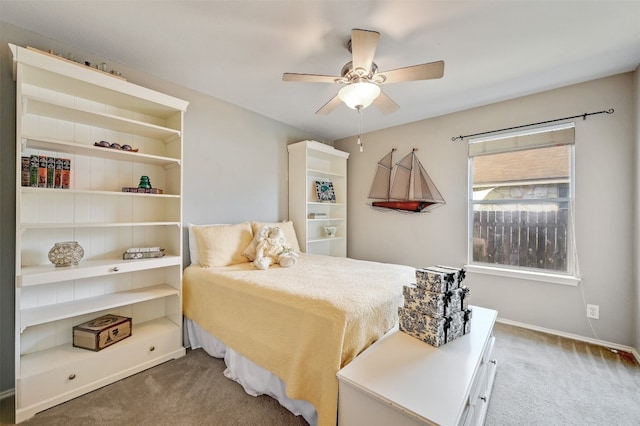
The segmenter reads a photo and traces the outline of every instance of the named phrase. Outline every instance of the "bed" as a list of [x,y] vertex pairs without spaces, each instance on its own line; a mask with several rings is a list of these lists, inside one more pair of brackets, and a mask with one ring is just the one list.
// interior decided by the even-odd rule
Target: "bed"
[[[251,394],[263,393],[272,396],[293,413],[302,416],[312,425],[335,425],[337,420],[338,384],[336,373],[397,323],[397,307],[402,304],[402,286],[414,280],[416,269],[405,266],[302,253],[293,267],[285,268],[275,265],[264,271],[256,268],[243,253],[252,244],[254,231],[265,224],[247,223],[242,224],[190,227],[190,248],[193,263],[185,269],[183,283],[183,309],[189,341],[192,347],[203,347],[211,356],[224,357],[227,365],[226,376],[237,381]],[[299,251],[292,226],[286,222],[273,225],[284,228],[287,239]],[[196,264],[191,243],[197,241]]]

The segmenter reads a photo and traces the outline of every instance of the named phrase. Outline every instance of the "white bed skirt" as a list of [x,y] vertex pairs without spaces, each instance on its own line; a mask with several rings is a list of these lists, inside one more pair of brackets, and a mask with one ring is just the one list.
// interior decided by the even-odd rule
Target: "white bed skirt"
[[185,317],[185,330],[188,343],[192,349],[203,348],[211,357],[223,358],[227,367],[224,372],[225,377],[235,381],[243,386],[246,393],[253,396],[268,395],[275,399],[285,408],[296,415],[300,415],[312,426],[317,426],[317,411],[309,401],[292,399],[286,395],[285,384],[279,377],[254,363],[227,346],[215,337],[200,327],[192,320]]

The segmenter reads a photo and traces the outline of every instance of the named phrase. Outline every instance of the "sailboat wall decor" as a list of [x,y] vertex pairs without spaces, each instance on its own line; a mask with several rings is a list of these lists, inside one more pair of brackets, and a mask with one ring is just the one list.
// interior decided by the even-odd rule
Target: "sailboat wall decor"
[[393,158],[395,148],[377,163],[377,169],[368,199],[374,200],[371,205],[377,208],[387,209],[410,212],[428,212],[446,203],[442,196],[418,159],[414,149],[394,165]]

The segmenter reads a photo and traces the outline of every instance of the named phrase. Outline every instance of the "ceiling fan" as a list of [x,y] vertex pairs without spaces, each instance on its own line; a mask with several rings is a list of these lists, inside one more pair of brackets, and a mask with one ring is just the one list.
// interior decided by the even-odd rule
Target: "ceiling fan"
[[351,108],[361,110],[373,103],[383,114],[389,114],[397,110],[400,106],[381,91],[378,85],[410,81],[442,78],[444,70],[444,62],[440,61],[405,67],[387,71],[379,71],[377,66],[373,60],[380,35],[379,32],[354,28],[351,32],[351,39],[347,45],[352,55],[352,60],[343,66],[340,76],[333,76],[313,74],[283,73],[283,81],[290,82],[303,82],[336,83],[345,85],[338,94],[321,107],[315,114],[327,115],[343,102]]

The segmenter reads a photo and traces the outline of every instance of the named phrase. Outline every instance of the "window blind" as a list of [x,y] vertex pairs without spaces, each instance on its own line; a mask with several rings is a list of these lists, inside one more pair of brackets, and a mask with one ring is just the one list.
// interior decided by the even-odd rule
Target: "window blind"
[[562,145],[575,144],[575,123],[571,122],[558,125],[542,127],[522,131],[506,133],[489,137],[470,139],[468,143],[468,149],[469,157],[515,151]]

